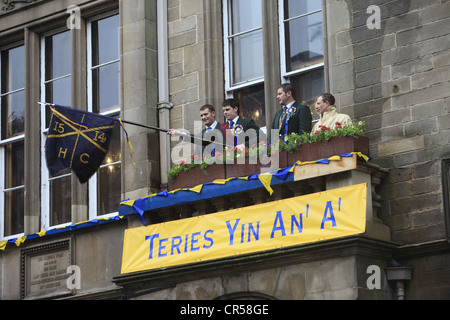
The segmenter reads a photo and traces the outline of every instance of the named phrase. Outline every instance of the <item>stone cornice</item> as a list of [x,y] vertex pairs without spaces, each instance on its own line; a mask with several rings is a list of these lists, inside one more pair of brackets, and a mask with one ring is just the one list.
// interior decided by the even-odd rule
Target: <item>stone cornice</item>
[[281,267],[292,264],[297,264],[326,259],[339,258],[346,256],[366,256],[386,261],[391,258],[398,245],[393,243],[361,236],[352,236],[344,238],[322,241],[305,245],[296,246],[220,259],[183,265],[161,269],[124,274],[113,278],[115,284],[124,288],[125,292],[129,292],[152,288],[167,288],[183,282],[192,281],[229,273]]
[[16,5],[19,4],[21,5],[18,7],[22,7],[25,5],[36,2],[41,1],[39,0],[1,0],[0,5],[0,14],[1,14],[12,11],[16,9],[17,9]]

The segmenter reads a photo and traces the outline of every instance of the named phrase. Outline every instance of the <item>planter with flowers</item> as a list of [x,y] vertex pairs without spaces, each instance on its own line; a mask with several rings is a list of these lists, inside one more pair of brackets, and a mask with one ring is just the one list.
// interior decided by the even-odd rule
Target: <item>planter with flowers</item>
[[315,133],[305,133],[301,135],[295,134],[289,135],[286,142],[280,144],[280,150],[287,150],[288,165],[291,165],[298,161],[313,161],[318,160],[332,156],[337,155],[354,152],[359,152],[368,155],[369,151],[369,141],[365,134],[365,123],[362,121],[343,127],[340,123],[336,123],[336,127],[332,129],[321,125]]
[[[265,169],[263,168],[269,169],[273,160],[270,156],[270,145],[263,140],[256,145],[252,145],[250,148],[246,147],[241,147],[227,148],[225,154],[224,163],[226,163],[226,168],[225,170],[227,178],[236,177],[243,177],[258,173]],[[279,168],[278,162],[276,162],[273,167]]]
[[[219,179],[225,179],[225,168],[224,164],[218,163],[213,163],[212,159],[200,159],[199,156],[194,156],[188,161],[182,161],[168,171],[168,189],[169,191],[177,189],[190,188]],[[221,157],[222,153],[216,152],[216,157]]]
[[189,188],[219,179],[234,177],[243,177],[258,173],[272,165],[261,160],[261,155],[269,155],[271,161],[277,160],[273,167],[282,168],[292,165],[299,161],[313,161],[337,155],[354,152],[360,152],[368,156],[369,150],[369,142],[365,134],[365,123],[361,121],[345,127],[338,123],[334,129],[322,126],[316,132],[299,135],[294,133],[287,136],[286,142],[278,141],[278,145],[273,146],[263,141],[249,148],[225,148],[223,153],[216,151],[215,159],[210,158],[200,159],[196,156],[191,158],[189,162],[181,162],[168,171],[169,183],[168,189]]

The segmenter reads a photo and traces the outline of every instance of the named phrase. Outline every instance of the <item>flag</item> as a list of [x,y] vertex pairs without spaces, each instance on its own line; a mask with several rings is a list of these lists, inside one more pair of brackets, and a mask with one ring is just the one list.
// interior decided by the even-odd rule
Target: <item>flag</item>
[[45,149],[47,166],[52,177],[69,167],[75,174],[81,183],[85,183],[97,170],[102,163],[107,153],[114,127],[116,119],[114,118],[62,106],[52,105],[50,107],[53,112],[45,145]]

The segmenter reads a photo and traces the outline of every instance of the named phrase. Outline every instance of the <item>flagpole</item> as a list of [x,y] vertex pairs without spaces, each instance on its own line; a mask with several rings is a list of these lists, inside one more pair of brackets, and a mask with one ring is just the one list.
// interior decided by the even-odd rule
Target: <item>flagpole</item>
[[[151,125],[146,125],[129,121],[125,120],[121,118],[120,121],[124,123],[126,123],[132,125],[138,126],[150,129],[152,129],[164,132],[168,132],[170,130],[159,128],[160,127],[149,126]],[[115,120],[119,121],[118,119]]]
[[[168,133],[166,132],[170,131],[168,129],[164,129],[157,127],[138,123],[122,119],[123,118],[113,118],[117,121],[128,124],[145,128],[150,129]],[[211,140],[206,140],[201,137],[198,137],[194,135],[190,135],[184,132],[178,131],[175,133],[181,136],[190,137],[195,140],[205,141],[209,143],[213,143],[225,147],[228,145],[222,143],[210,141]],[[39,102],[37,103],[42,105],[49,106],[55,105],[51,103],[47,103]]]
[[[121,117],[120,121],[128,124],[146,128],[151,129],[152,129],[167,133],[169,131],[168,129],[164,129],[157,127],[142,124],[125,120],[124,121]],[[206,140],[201,137],[198,137],[194,135],[190,135],[184,132],[178,131],[175,133],[181,136],[189,137],[195,140],[206,141],[204,142],[213,143],[222,146],[226,147],[227,145],[222,143],[216,142],[210,140]],[[115,120],[119,121],[118,119]]]

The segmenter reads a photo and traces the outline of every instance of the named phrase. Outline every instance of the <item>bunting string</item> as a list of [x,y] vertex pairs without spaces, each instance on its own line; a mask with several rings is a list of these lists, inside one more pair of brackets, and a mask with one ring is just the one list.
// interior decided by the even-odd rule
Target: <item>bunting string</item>
[[355,155],[364,159],[366,162],[372,159],[360,152],[353,152],[344,154],[333,156],[315,161],[308,161],[302,162],[298,161],[294,164],[290,166],[276,170],[263,173],[258,173],[243,177],[232,177],[224,179],[219,179],[190,188],[181,188],[169,191],[165,191],[153,194],[141,199],[133,200],[128,199],[121,202],[119,206],[119,213],[120,211],[120,206],[132,208],[139,220],[146,226],[146,222],[143,215],[145,211],[152,210],[145,206],[153,197],[169,197],[169,195],[175,195],[180,192],[192,192],[198,194],[209,191],[205,190],[205,186],[214,185],[224,185],[231,181],[238,180],[247,180],[245,181],[259,180],[263,186],[269,193],[271,195],[273,194],[272,183],[274,177],[285,181],[289,174],[294,172],[294,167],[310,164],[327,164],[331,161],[338,161],[343,157],[351,157]]

